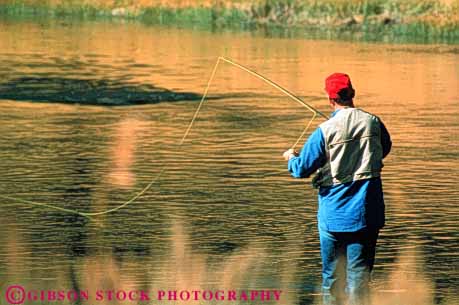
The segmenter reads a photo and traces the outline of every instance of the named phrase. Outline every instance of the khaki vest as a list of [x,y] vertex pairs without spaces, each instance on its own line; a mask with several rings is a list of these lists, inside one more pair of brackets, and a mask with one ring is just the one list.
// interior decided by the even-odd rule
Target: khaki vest
[[358,180],[379,177],[383,166],[382,159],[382,151],[380,121],[377,117],[357,108],[345,108],[338,111],[335,116],[320,125],[320,128],[324,136],[327,161],[325,165],[317,171],[317,173],[313,180],[313,184],[315,187],[336,185]]

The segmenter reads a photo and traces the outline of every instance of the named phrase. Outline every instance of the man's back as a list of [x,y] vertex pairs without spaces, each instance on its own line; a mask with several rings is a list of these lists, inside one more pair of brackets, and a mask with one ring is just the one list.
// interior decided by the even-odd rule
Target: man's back
[[321,125],[306,142],[299,156],[289,159],[289,169],[294,177],[306,177],[317,171],[312,183],[319,188],[319,202],[318,217],[319,227],[324,230],[338,232],[354,232],[367,227],[379,228],[383,227],[385,222],[383,193],[380,173],[382,166],[382,159],[390,150],[391,144],[389,135],[383,124],[377,117],[355,108],[346,108],[335,111],[330,119]]
[[340,184],[370,178],[379,177],[382,167],[383,149],[382,151],[380,120],[377,117],[362,110],[348,107],[340,110],[330,119],[319,126],[324,136],[327,159],[320,173],[320,181],[316,179],[316,183],[321,186],[327,186]]

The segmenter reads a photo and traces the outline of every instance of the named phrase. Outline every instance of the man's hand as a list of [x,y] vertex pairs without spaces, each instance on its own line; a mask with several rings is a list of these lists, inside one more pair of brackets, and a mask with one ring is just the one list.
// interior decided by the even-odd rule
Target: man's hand
[[298,152],[297,152],[293,149],[289,149],[283,153],[283,156],[286,161],[290,160],[293,156],[294,157],[298,156]]

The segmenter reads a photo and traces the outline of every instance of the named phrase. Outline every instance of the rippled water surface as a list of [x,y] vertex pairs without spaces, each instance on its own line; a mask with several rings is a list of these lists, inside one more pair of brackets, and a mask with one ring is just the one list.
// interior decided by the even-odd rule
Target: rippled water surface
[[[316,217],[316,194],[308,180],[293,180],[288,174],[281,153],[293,144],[311,117],[311,113],[278,91],[238,69],[223,63],[218,69],[207,100],[183,145],[179,144],[198,104],[217,57],[223,55],[245,64],[289,89],[322,111],[330,113],[323,90],[323,79],[331,72],[344,71],[350,74],[357,91],[356,105],[380,116],[391,133],[394,145],[383,172],[387,222],[380,239],[374,275],[375,304],[456,304],[459,284],[458,182],[459,176],[459,72],[457,48],[433,45],[393,45],[269,38],[249,34],[214,33],[142,26],[133,24],[48,22],[38,23],[0,21],[0,195],[86,212],[96,212],[113,208],[129,200],[153,180],[152,188],[134,202],[115,212],[91,218],[5,198],[0,199],[1,242],[0,255],[0,284],[5,287],[14,283],[33,289],[80,290],[110,289],[139,290],[178,289],[283,289],[282,304],[311,304],[316,300],[320,279],[320,259]],[[323,120],[315,119],[314,127]]]

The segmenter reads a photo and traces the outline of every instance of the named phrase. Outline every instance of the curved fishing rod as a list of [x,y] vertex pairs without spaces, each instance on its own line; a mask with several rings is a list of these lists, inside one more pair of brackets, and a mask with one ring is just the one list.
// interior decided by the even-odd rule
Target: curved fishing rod
[[[313,112],[313,116],[303,131],[298,139],[292,147],[294,149],[305,134],[318,114],[328,120],[327,116],[281,86],[256,72],[225,57],[219,57],[213,69],[212,73],[200,102],[178,146],[179,149],[186,140],[207,96],[209,89],[221,60],[241,69],[258,78],[282,92],[312,112]],[[132,203],[148,191],[152,186],[162,175],[165,171],[166,165],[164,164],[161,168],[157,176],[152,179],[151,182],[129,200],[113,208],[98,212],[82,212],[75,210],[60,207],[53,204],[37,202],[3,195],[0,195],[0,198],[37,206],[45,207],[82,216],[92,220],[92,217],[111,213],[121,209]]]
[[312,112],[313,112],[313,116],[306,126],[305,128],[294,144],[291,147],[291,149],[295,149],[298,144],[307,132],[317,115],[319,115],[328,120],[328,116],[327,116],[309,104],[304,101],[300,98],[283,87],[267,78],[256,72],[230,59],[223,57],[219,57],[215,66],[214,71],[208,84],[205,94],[206,94],[211,81],[215,73],[217,67],[220,61],[223,61],[239,68],[258,78],[268,84],[279,90]]
[[256,72],[229,59],[224,57],[219,57],[216,64],[217,66],[220,60],[221,60],[233,65],[247,72],[260,79],[279,90],[311,111],[317,115],[319,115],[328,120],[328,116],[327,116],[312,106],[305,102],[300,98],[286,89],[274,82]]

